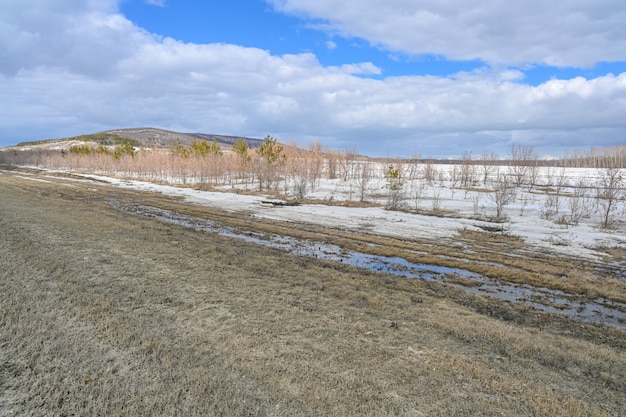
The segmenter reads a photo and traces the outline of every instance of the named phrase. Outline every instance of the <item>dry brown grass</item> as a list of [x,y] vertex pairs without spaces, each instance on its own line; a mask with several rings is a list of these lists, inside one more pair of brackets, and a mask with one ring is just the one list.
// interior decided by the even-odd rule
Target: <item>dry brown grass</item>
[[[184,415],[367,416],[530,415],[590,416],[619,415],[626,407],[626,349],[623,332],[590,325],[584,337],[580,325],[535,314],[536,321],[502,320],[487,311],[510,308],[492,300],[449,291],[446,287],[361,271],[334,263],[292,256],[274,250],[125,214],[108,207],[108,199],[181,207],[180,203],[151,194],[130,192],[97,185],[88,190],[60,180],[48,183],[28,180],[0,172],[0,393],[0,415]],[[279,225],[268,223],[264,227],[280,230]],[[348,241],[351,234],[337,237]]]
[[549,288],[580,296],[592,298],[601,297],[626,304],[626,281],[618,277],[607,276],[605,269],[597,269],[602,265],[575,258],[539,253],[525,243],[520,237],[498,233],[479,232],[467,229],[459,230],[454,239],[445,239],[440,241],[405,239],[400,239],[340,229],[326,229],[305,224],[284,223],[250,217],[218,210],[182,204],[174,205],[169,201],[161,203],[156,202],[152,205],[198,217],[216,220],[244,230],[254,229],[265,232],[334,243],[346,249],[387,257],[401,257],[411,262],[431,265],[465,269],[489,277],[508,282]]

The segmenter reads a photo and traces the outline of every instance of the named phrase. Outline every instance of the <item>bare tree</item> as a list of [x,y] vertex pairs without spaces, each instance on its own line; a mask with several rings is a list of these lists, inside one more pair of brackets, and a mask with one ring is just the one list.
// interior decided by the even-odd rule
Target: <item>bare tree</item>
[[510,150],[510,172],[516,186],[520,186],[527,181],[531,167],[536,167],[537,165],[538,156],[533,146],[521,146],[513,144]]
[[479,193],[473,193],[471,197],[473,209],[473,214],[477,217],[480,213],[480,201],[481,197]]
[[527,189],[529,193],[533,191],[533,189],[537,184],[540,171],[539,163],[538,158],[534,160],[529,162],[528,171],[528,178]]
[[336,151],[326,151],[326,170],[328,178],[332,180],[337,178],[338,174],[338,165],[340,158],[340,154]]
[[435,214],[441,210],[441,205],[442,203],[440,191],[441,190],[437,189],[433,191],[432,204],[432,210]]
[[476,181],[476,166],[472,158],[471,152],[465,151],[463,155],[462,162],[460,169],[460,183],[461,187],[466,188],[471,187]]
[[310,187],[313,192],[319,185],[319,182],[321,178],[324,159],[324,154],[321,142],[316,141],[309,144],[309,151],[311,155],[311,162],[309,168],[309,173]]
[[565,151],[564,162],[567,166],[576,167],[604,168],[609,167],[622,168],[626,168],[626,146],[622,145],[604,148],[591,147],[588,151],[582,150]]
[[556,168],[554,167],[548,167],[545,171],[544,180],[544,185],[548,186],[552,186],[555,175],[555,172]]
[[365,201],[368,193],[370,192],[370,183],[372,179],[372,167],[368,162],[364,162],[358,165],[360,166],[357,168],[358,174],[356,177],[356,188],[360,203],[361,202]]
[[438,175],[439,174],[437,169],[434,165],[432,161],[433,160],[428,160],[424,166],[423,169],[423,177],[425,181],[426,181],[428,185],[432,185],[433,183],[436,179]]
[[340,154],[339,165],[341,172],[341,176],[344,182],[354,178],[355,168],[355,162],[357,157],[357,153],[356,148],[352,148],[347,150]]
[[451,185],[452,189],[456,188],[460,178],[460,170],[458,165],[453,165],[451,170],[449,172],[449,178]]
[[482,175],[483,184],[486,185],[489,178],[496,171],[497,167],[497,161],[498,157],[495,152],[483,152],[480,157],[480,171]]
[[[300,199],[304,199],[307,193],[310,183],[310,160],[306,152],[298,152],[292,156],[296,163],[292,163],[289,168],[291,169],[285,175],[287,183],[287,177],[292,186],[292,191],[296,198]],[[290,159],[288,155],[288,160]]]
[[558,214],[559,208],[560,203],[559,202],[558,194],[548,194],[543,201],[543,203],[540,209],[540,217],[543,219],[549,219],[555,215]]
[[558,215],[560,208],[560,200],[563,188],[567,185],[566,171],[565,167],[562,167],[556,179],[555,190],[556,205],[556,209],[555,214]]
[[591,212],[591,199],[588,194],[589,184],[586,180],[581,178],[577,182],[573,188],[572,194],[567,201],[568,213],[568,220],[570,224],[577,225],[581,218],[589,216]]
[[416,154],[411,157],[411,161],[407,162],[407,167],[406,178],[410,180],[414,180],[418,178],[420,174],[420,169],[419,165],[417,161],[421,160],[421,155],[417,154]]
[[546,219],[559,214],[561,202],[562,191],[566,184],[566,177],[565,175],[566,171],[565,167],[562,167],[554,180],[554,193],[548,194],[544,200],[543,205],[541,208],[541,218]]
[[499,174],[494,184],[494,192],[489,196],[496,205],[496,217],[501,218],[504,207],[515,201],[517,194],[516,188],[512,185],[508,176],[504,174]]
[[420,202],[423,198],[426,185],[424,181],[418,179],[414,179],[410,184],[410,195],[414,203],[415,210],[418,210]]
[[620,200],[624,194],[624,185],[622,169],[613,167],[609,167],[599,169],[599,183],[596,192],[598,202],[601,212],[601,227],[605,229],[610,228],[614,220],[614,214],[617,209]]
[[519,199],[520,203],[520,216],[524,216],[524,213],[526,208],[530,203],[532,201],[532,197],[530,195],[526,194],[522,194]]

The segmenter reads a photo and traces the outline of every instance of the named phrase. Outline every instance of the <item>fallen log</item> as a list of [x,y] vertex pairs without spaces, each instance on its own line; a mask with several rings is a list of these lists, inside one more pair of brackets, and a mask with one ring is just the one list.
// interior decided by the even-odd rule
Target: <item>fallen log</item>
[[298,206],[301,204],[298,202],[290,202],[278,201],[262,200],[261,203],[264,204],[276,206]]

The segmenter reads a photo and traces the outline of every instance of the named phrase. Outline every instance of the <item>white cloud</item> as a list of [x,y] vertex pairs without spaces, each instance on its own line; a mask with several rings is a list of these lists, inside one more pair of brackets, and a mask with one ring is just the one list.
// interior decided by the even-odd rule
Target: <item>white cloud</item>
[[132,55],[139,46],[152,41],[153,36],[139,29],[116,11],[116,2],[109,0],[98,1],[60,0],[48,0],[44,2],[29,0],[20,1],[2,0],[0,4],[3,10],[0,20],[0,73],[11,75],[21,70],[40,66],[62,68],[72,71],[94,75],[106,75],[118,60]]
[[0,137],[15,141],[61,137],[119,127],[154,126],[179,130],[264,137],[267,133],[286,141],[319,139],[332,148],[354,148],[371,155],[458,155],[468,149],[478,152],[483,149],[505,153],[513,140],[527,143],[558,155],[565,147],[622,143],[626,133],[626,73],[588,79],[552,80],[537,86],[524,85],[520,71],[491,68],[447,77],[411,76],[371,79],[363,75],[379,75],[381,70],[371,63],[352,63],[325,68],[312,53],[275,56],[264,50],[225,44],[197,45],[151,35],[135,26],[112,8],[98,1],[89,7],[77,7],[78,1],[48,1],[48,10],[9,10],[14,13],[0,16],[0,43],[11,44],[6,35],[20,34],[19,47],[5,52],[0,64]]
[[340,67],[329,67],[330,71],[336,68],[341,73],[357,75],[380,75],[382,72],[380,68],[369,62],[364,63],[350,64],[345,64]]
[[166,0],[145,0],[145,1],[147,4],[156,6],[161,7],[165,7],[166,3]]
[[456,60],[482,60],[491,64],[518,65],[529,63],[539,63],[555,66],[589,67],[600,61],[621,61],[625,59],[626,43],[626,2],[615,0],[584,1],[580,0],[538,0],[516,1],[452,0],[448,1],[430,0],[421,1],[399,0],[266,0],[278,10],[287,13],[325,21],[315,26],[335,34],[367,39],[371,44],[413,55],[433,54]]

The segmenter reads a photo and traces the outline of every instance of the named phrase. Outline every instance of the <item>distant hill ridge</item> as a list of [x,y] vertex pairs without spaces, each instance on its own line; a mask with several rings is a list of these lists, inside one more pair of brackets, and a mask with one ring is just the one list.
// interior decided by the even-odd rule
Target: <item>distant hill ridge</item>
[[147,128],[129,128],[109,130],[100,133],[116,134],[121,137],[132,139],[137,141],[145,146],[172,147],[177,140],[183,145],[187,146],[195,139],[205,139],[209,141],[215,140],[219,144],[231,146],[239,139],[244,139],[250,148],[258,148],[263,141],[263,139],[250,138],[246,137],[203,133],[186,133],[173,131],[162,129],[146,127]]
[[[105,145],[115,145],[124,142],[128,142],[134,146],[171,148],[178,141],[181,145],[188,146],[194,139],[199,140],[205,139],[209,141],[215,140],[219,144],[226,147],[230,147],[239,139],[244,139],[250,148],[258,148],[264,140],[246,137],[201,133],[185,133],[156,128],[146,127],[143,128],[126,128],[109,130],[101,132],[65,138],[25,142],[19,143],[17,147],[32,146],[37,146],[54,147],[62,142],[89,141]],[[68,147],[67,143],[60,147]]]

